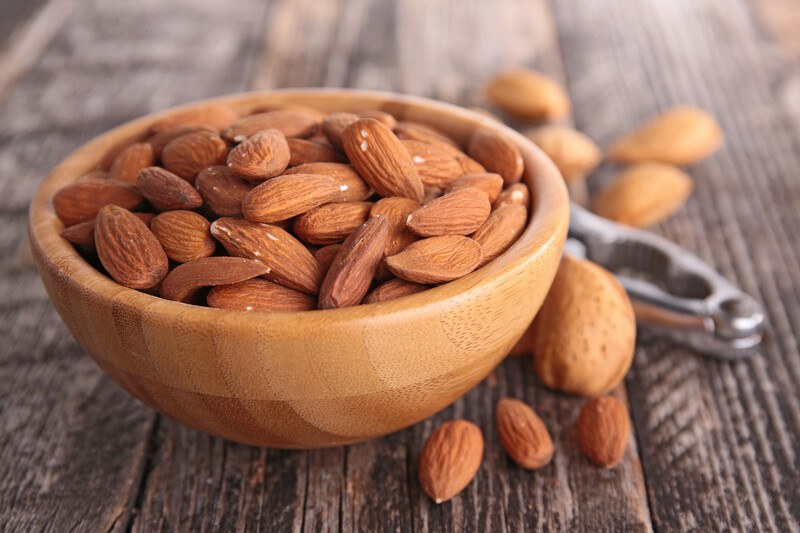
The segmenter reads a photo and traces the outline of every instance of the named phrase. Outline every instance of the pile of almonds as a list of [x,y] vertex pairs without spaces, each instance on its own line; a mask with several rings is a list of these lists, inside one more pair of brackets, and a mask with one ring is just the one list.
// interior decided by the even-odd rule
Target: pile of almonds
[[289,311],[339,308],[394,299],[460,278],[498,257],[513,244],[526,225],[531,195],[521,179],[524,171],[522,156],[512,141],[492,128],[477,128],[464,148],[439,129],[419,123],[401,121],[382,111],[324,113],[299,105],[263,107],[244,117],[224,105],[208,105],[179,113],[155,123],[147,137],[120,150],[106,171],[94,171],[55,193],[54,211],[66,228],[60,234],[118,283],[172,300],[234,310]]

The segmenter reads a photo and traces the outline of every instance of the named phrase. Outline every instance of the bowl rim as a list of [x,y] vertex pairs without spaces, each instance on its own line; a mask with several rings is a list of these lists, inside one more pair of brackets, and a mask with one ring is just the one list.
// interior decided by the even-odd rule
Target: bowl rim
[[[554,164],[532,141],[500,122],[459,106],[426,98],[389,92],[338,88],[290,88],[261,91],[249,91],[194,101],[142,116],[106,131],[80,146],[60,161],[40,183],[29,208],[28,235],[37,265],[41,272],[45,262],[54,265],[55,273],[68,283],[110,304],[125,304],[161,315],[177,314],[185,318],[189,315],[202,320],[218,319],[222,316],[236,316],[245,320],[274,321],[320,318],[346,321],[359,320],[450,304],[472,291],[511,276],[518,268],[533,267],[540,255],[556,245],[560,251],[567,231],[569,215],[569,199],[564,181]],[[123,140],[129,143],[142,138],[154,122],[178,112],[206,105],[222,104],[240,107],[251,101],[250,109],[266,103],[302,103],[305,99],[358,100],[364,110],[400,107],[406,111],[426,111],[440,117],[458,120],[476,127],[488,127],[504,133],[519,147],[526,161],[525,181],[531,192],[531,207],[526,227],[512,246],[497,258],[463,277],[418,293],[387,301],[338,309],[285,312],[227,310],[172,301],[120,285],[89,264],[70,243],[59,236],[64,227],[52,208],[52,198],[57,190],[88,172],[86,159],[93,160],[98,168],[109,152],[119,148]],[[533,160],[535,169],[529,167],[528,160]]]

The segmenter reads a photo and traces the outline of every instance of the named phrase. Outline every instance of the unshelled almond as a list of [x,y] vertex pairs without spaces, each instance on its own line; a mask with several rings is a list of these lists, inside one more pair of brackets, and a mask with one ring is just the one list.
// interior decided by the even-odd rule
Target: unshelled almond
[[565,180],[570,181],[583,178],[596,168],[602,158],[602,154],[598,146],[585,134],[568,126],[556,125],[550,125],[526,131],[525,135],[532,141],[553,161]]
[[160,160],[164,149],[168,144],[179,137],[190,133],[201,132],[207,132],[217,134],[219,130],[207,125],[188,125],[184,126],[180,126],[170,129],[164,130],[154,134],[144,141],[151,146],[155,160]]
[[581,410],[576,426],[576,434],[580,449],[591,460],[599,466],[606,468],[612,468],[621,462],[628,444],[630,435],[630,422],[627,409],[621,401],[611,396],[603,396],[588,401]]
[[454,180],[464,174],[461,164],[451,153],[444,149],[435,145],[413,140],[403,140],[402,143],[413,160],[422,183],[426,185],[442,188],[449,186]]
[[277,130],[286,137],[293,137],[304,138],[310,136],[319,125],[318,116],[294,109],[281,109],[262,113],[255,114],[240,118],[223,131],[223,137],[234,142],[241,142],[261,131],[272,129]]
[[339,156],[335,150],[331,145],[306,139],[288,138],[287,141],[290,153],[289,167],[318,162],[336,162],[340,160]]
[[108,173],[108,179],[110,179],[132,183],[136,183],[140,171],[145,168],[153,165],[155,161],[154,151],[152,145],[147,143],[135,143],[128,146],[117,155],[112,163]]
[[332,178],[320,175],[294,174],[277,177],[260,184],[248,193],[243,199],[242,210],[244,216],[248,221],[270,223],[285,220],[304,213],[320,205],[337,200],[339,195],[342,191],[340,184]]
[[397,277],[405,280],[423,284],[435,284],[455,280],[473,271],[480,265],[482,258],[481,246],[474,240],[464,236],[454,235],[445,235],[415,241],[397,254],[387,258],[386,263],[389,270]]
[[238,175],[249,180],[261,180],[271,178],[280,175],[288,167],[291,156],[289,146],[283,134],[278,129],[268,129],[256,133],[245,139],[230,151],[227,158],[227,166]]
[[[412,232],[406,224],[407,217],[422,205],[418,201],[402,197],[389,197],[381,199],[373,205],[370,214],[374,216],[382,215],[386,217],[388,224],[389,232],[383,257],[389,257],[397,254],[413,242],[419,239],[419,236]],[[375,278],[379,280],[385,280],[392,276],[383,259]]]
[[106,180],[88,179],[73,183],[62,188],[56,192],[53,198],[53,206],[55,213],[65,226],[69,226],[94,219],[101,208],[107,205],[115,205],[129,210],[134,209],[142,203],[143,198],[138,189],[130,184],[114,180]]
[[441,425],[429,436],[420,453],[418,469],[419,480],[424,491],[438,504],[449,500],[464,490],[476,475],[482,463],[484,443],[483,436],[478,426],[465,420],[455,420]]
[[285,171],[284,175],[306,174],[327,176],[334,179],[339,189],[339,193],[334,200],[340,202],[365,200],[372,195],[372,191],[366,183],[361,178],[351,165],[339,163],[320,162],[305,164],[290,168]]
[[138,187],[141,193],[150,203],[156,211],[183,210],[191,210],[202,206],[202,198],[198,191],[186,180],[160,167],[149,167],[140,171],[138,178]]
[[410,282],[396,278],[385,282],[375,288],[363,299],[363,304],[374,303],[392,300],[405,296],[418,293],[427,290],[431,286]]
[[509,456],[521,467],[532,470],[538,469],[548,464],[552,459],[554,452],[553,442],[547,428],[541,419],[530,406],[519,400],[511,398],[503,398],[497,404],[495,414],[496,423],[501,442]]
[[471,188],[464,188],[446,194],[417,209],[406,218],[406,225],[415,233],[424,237],[430,237],[442,235],[467,235],[476,231],[487,219],[491,211],[491,206],[487,194],[482,190]]
[[163,279],[159,292],[161,297],[170,300],[187,303],[194,301],[201,288],[242,282],[266,273],[268,269],[264,264],[258,261],[236,257],[221,256],[219,257],[205,257],[181,264],[175,268]]
[[296,235],[305,242],[316,245],[325,245],[339,243],[343,241],[357,228],[368,219],[373,204],[370,202],[337,202],[323,205],[306,212],[295,220],[293,228]]
[[528,187],[523,183],[516,183],[502,191],[498,198],[493,205],[493,209],[497,210],[502,207],[508,205],[520,205],[530,209],[530,193]]
[[502,192],[504,182],[501,175],[493,173],[475,173],[463,175],[451,183],[445,191],[447,193],[460,189],[467,188],[475,188],[484,191],[488,196],[490,202],[494,203]]
[[397,121],[394,116],[384,111],[376,109],[360,111],[354,113],[360,118],[371,118],[377,120],[382,123],[392,131],[397,125]]
[[217,131],[225,129],[231,124],[238,119],[238,113],[229,107],[224,105],[211,104],[195,107],[174,113],[168,117],[160,120],[151,127],[151,131],[157,134],[168,130],[172,130],[180,127],[195,126],[209,126]]
[[341,112],[337,112],[329,114],[325,117],[322,123],[322,130],[329,141],[332,145],[338,148],[342,148],[342,142],[341,138],[346,128],[350,125],[358,121],[361,117],[353,113]]
[[314,257],[318,261],[323,272],[327,273],[328,270],[342,244],[332,244],[320,248],[313,253]]
[[253,311],[291,312],[312,310],[316,308],[316,301],[314,297],[282,286],[264,279],[256,278],[237,283],[214,286],[207,295],[207,302],[210,307],[234,310]]
[[[77,245],[90,248],[94,248],[95,244],[94,239],[94,234],[96,219],[88,220],[68,227],[60,232],[60,236],[70,242]],[[156,215],[153,213],[132,213],[149,227],[151,221]]]
[[227,145],[218,134],[204,131],[199,131],[180,136],[166,145],[162,152],[161,159],[164,168],[176,175],[194,184],[198,172],[207,167],[225,163],[228,152]]
[[242,217],[242,202],[247,193],[255,186],[242,179],[227,166],[221,165],[206,168],[198,173],[195,183],[196,187],[203,199],[205,206],[218,216],[231,216]]
[[517,147],[509,138],[493,129],[484,127],[476,130],[471,136],[468,148],[468,155],[477,161],[489,172],[497,173],[503,177],[506,187],[520,181],[523,173],[524,165],[520,151]]
[[570,101],[563,88],[551,78],[539,72],[527,69],[515,69],[496,75],[486,87],[487,97],[504,112],[518,119],[533,121],[548,120],[556,121],[568,117],[570,110]]
[[527,209],[520,205],[506,205],[493,211],[488,218],[471,237],[481,245],[483,257],[481,265],[491,262],[507,250],[516,240],[525,227],[527,220]]
[[179,263],[183,263],[213,255],[216,249],[216,242],[210,234],[210,223],[201,215],[192,211],[176,210],[162,213],[155,217],[150,224],[150,228],[163,247],[169,259]]
[[422,123],[410,121],[401,121],[394,127],[394,131],[399,138],[405,140],[413,140],[435,145],[444,148],[448,146],[455,149],[460,150],[458,143],[451,138],[445,133],[435,127]]

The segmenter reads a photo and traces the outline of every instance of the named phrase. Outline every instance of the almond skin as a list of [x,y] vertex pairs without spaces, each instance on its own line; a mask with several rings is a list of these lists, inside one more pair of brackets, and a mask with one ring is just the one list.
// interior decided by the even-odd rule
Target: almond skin
[[289,167],[316,162],[336,162],[340,160],[339,156],[331,145],[304,139],[288,138],[287,143],[289,147],[290,154]]
[[491,211],[491,205],[486,193],[478,189],[464,188],[449,193],[434,200],[411,213],[406,220],[407,226],[415,233],[424,237],[430,237],[442,235],[467,235],[476,231],[487,219]]
[[612,161],[620,163],[636,163],[653,161],[677,165],[687,165],[700,161],[715,151],[721,146],[724,136],[721,129],[714,118],[704,110],[690,107],[676,107],[661,114],[616,142],[609,151],[609,157]]
[[232,149],[227,158],[227,165],[231,170],[245,179],[252,180],[261,180],[271,178],[280,175],[287,167],[291,158],[289,146],[283,134],[278,129],[269,129],[255,133]]
[[528,187],[523,183],[517,183],[512,185],[502,192],[494,203],[492,208],[495,210],[507,205],[520,205],[529,208],[530,206],[530,193]]
[[231,255],[260,261],[268,267],[265,278],[288,288],[311,294],[317,294],[322,280],[322,268],[306,247],[286,231],[273,225],[254,223],[234,218],[221,218],[212,223],[210,230],[213,235]]
[[107,205],[115,205],[129,210],[137,207],[143,202],[143,197],[137,188],[129,184],[114,180],[108,180],[86,179],[66,186],[57,191],[52,200],[55,213],[65,226],[70,226],[94,219],[101,208]]
[[519,205],[507,205],[493,211],[483,225],[471,237],[480,244],[483,256],[481,266],[492,261],[502,254],[513,244],[524,229],[527,221],[527,209]]
[[340,192],[335,201],[360,201],[368,199],[372,194],[372,190],[360,177],[353,167],[347,164],[323,162],[305,164],[290,168],[285,171],[283,175],[310,174],[326,176],[334,179],[339,187]]
[[[411,231],[406,224],[407,217],[421,205],[418,201],[401,197],[390,197],[381,199],[373,205],[370,215],[375,216],[381,215],[385,216],[389,225],[389,232],[383,257],[389,257],[395,255],[419,238],[416,234]],[[385,280],[392,276],[383,259],[375,278]]]
[[245,196],[242,206],[243,215],[249,221],[266,223],[282,221],[307,212],[316,207],[326,203],[336,201],[342,191],[340,184],[332,178],[319,175],[295,174],[274,178],[257,186]]
[[690,196],[694,186],[691,177],[676,167],[660,163],[639,163],[624,171],[609,185],[598,194],[593,203],[593,210],[601,216],[631,226],[646,227],[664,220],[680,208]]
[[168,272],[168,259],[159,241],[143,221],[124,208],[112,205],[108,205],[99,210],[96,220],[94,240],[100,262],[114,280],[121,285],[135,289],[149,289],[158,285]]
[[213,287],[207,296],[207,302],[210,307],[233,310],[252,311],[289,312],[312,310],[316,308],[316,300],[311,296],[282,286],[264,279],[251,279],[243,282]]
[[536,470],[548,464],[552,459],[554,452],[553,442],[545,425],[541,419],[530,406],[523,402],[512,398],[503,398],[497,403],[495,417],[499,436],[504,448],[510,457],[521,467],[530,470]]
[[254,186],[239,177],[228,167],[220,165],[206,168],[198,173],[195,184],[206,206],[217,215],[242,217],[242,202],[247,193],[251,191]]
[[537,375],[546,386],[569,393],[590,397],[606,393],[620,383],[631,365],[635,346],[636,324],[630,299],[613,275],[595,263],[565,255],[553,283],[533,324],[532,344]]
[[332,244],[321,248],[314,252],[315,259],[319,262],[323,272],[327,272],[342,244]]
[[539,72],[527,69],[515,69],[500,74],[493,78],[486,88],[486,93],[489,100],[507,114],[519,119],[530,121],[550,120],[555,121],[563,119],[569,115],[570,109],[570,101],[562,87],[552,79]]
[[460,150],[458,143],[452,139],[445,133],[429,125],[411,121],[399,122],[393,129],[399,139],[406,140],[414,140],[437,146],[444,148],[448,147]]
[[581,132],[567,126],[552,125],[526,131],[525,135],[539,147],[554,163],[566,181],[578,180],[583,178],[598,166],[602,158],[602,153],[597,145],[586,135]]
[[398,138],[386,126],[374,119],[361,119],[346,128],[342,135],[342,145],[351,163],[361,177],[377,192],[383,196],[402,196],[422,201],[424,192],[423,186],[412,159]]
[[187,303],[195,301],[200,290],[204,287],[229,284],[241,282],[263,274],[269,269],[265,265],[257,261],[236,257],[222,256],[220,257],[206,257],[185,263],[176,267],[164,278],[159,291],[161,297],[170,300]]
[[421,451],[418,468],[419,478],[423,490],[438,504],[449,500],[462,491],[472,480],[479,470],[483,456],[484,443],[482,434],[478,426],[465,420],[455,420],[441,425],[429,436]]
[[367,220],[372,206],[372,202],[337,202],[323,205],[313,209],[297,218],[294,223],[294,232],[300,239],[309,244],[324,245],[339,243],[345,240],[347,236]]
[[576,424],[576,433],[579,446],[582,452],[591,460],[600,467],[611,468],[619,464],[623,457],[629,441],[630,433],[630,422],[627,409],[621,401],[611,396],[604,396],[590,400],[583,406]]
[[329,309],[347,307],[360,304],[368,290],[382,257],[388,235],[388,222],[384,216],[372,217],[357,229],[346,239],[337,253],[327,272],[320,288],[318,305],[318,309]]
[[329,141],[334,147],[342,148],[342,141],[341,139],[345,129],[350,125],[358,121],[361,117],[353,113],[341,112],[337,112],[326,115],[322,123],[322,130]]
[[[61,237],[74,244],[93,248],[95,246],[94,235],[96,220],[92,219],[66,228],[59,233]],[[151,220],[155,217],[155,213],[132,213],[138,218],[144,222],[149,227]]]
[[208,125],[186,125],[162,131],[151,136],[145,142],[151,145],[155,159],[160,160],[164,149],[168,144],[179,137],[190,133],[203,132],[218,134],[218,130]]
[[431,144],[412,140],[403,140],[402,143],[413,160],[420,178],[423,184],[441,188],[446,188],[457,178],[465,174],[458,160],[446,150]]
[[422,284],[436,284],[451,281],[461,277],[475,270],[481,262],[482,256],[480,245],[475,241],[467,237],[454,235],[446,235],[419,240],[411,244],[398,254],[387,258],[386,263],[390,271],[399,278]]
[[169,259],[176,262],[183,263],[213,255],[216,249],[216,242],[210,234],[210,223],[203,216],[191,211],[177,210],[162,213],[155,217],[150,224],[150,228],[163,247]]
[[202,198],[199,193],[189,182],[170,172],[160,167],[148,167],[140,172],[138,178],[138,186],[141,193],[157,211],[182,210],[196,209],[202,205]]
[[479,128],[472,134],[468,148],[468,155],[477,161],[489,172],[497,173],[503,177],[506,187],[520,181],[524,170],[523,160],[518,148],[510,139],[492,129],[486,128]]
[[207,167],[224,163],[228,154],[228,149],[227,145],[218,134],[200,131],[180,136],[165,146],[160,159],[165,169],[193,184],[198,172]]
[[261,131],[272,129],[278,130],[284,137],[291,137],[304,138],[310,136],[315,130],[319,124],[317,115],[294,109],[282,109],[243,117],[223,131],[223,137],[234,142],[241,142]]
[[502,192],[504,182],[501,175],[493,173],[476,173],[463,175],[451,183],[445,191],[447,193],[460,189],[467,188],[474,188],[482,190],[487,194],[490,202],[494,203]]
[[153,165],[155,160],[154,153],[152,145],[145,143],[134,143],[126,148],[117,155],[111,165],[108,175],[108,179],[110,179],[132,183],[136,183],[140,171],[145,168]]
[[151,131],[155,134],[180,127],[193,126],[209,126],[219,131],[225,128],[238,119],[238,113],[229,107],[222,105],[211,104],[192,108],[177,112],[157,122],[151,127]]
[[394,116],[386,112],[375,109],[370,110],[360,111],[355,114],[360,118],[371,118],[377,120],[382,123],[388,128],[392,131],[397,125],[397,121]]
[[376,303],[396,299],[405,296],[421,292],[431,288],[429,285],[424,285],[395,278],[385,282],[377,287],[366,296],[362,302],[364,304]]

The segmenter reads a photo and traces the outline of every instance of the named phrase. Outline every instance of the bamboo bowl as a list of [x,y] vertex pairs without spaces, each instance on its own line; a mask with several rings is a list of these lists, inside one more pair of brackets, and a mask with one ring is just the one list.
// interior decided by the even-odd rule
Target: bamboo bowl
[[243,113],[266,103],[302,103],[327,112],[382,109],[403,120],[414,120],[442,128],[463,144],[478,125],[501,129],[512,137],[522,152],[526,169],[524,179],[532,191],[533,210],[527,228],[511,249],[494,261],[463,278],[421,293],[388,302],[335,310],[286,313],[237,312],[176,303],[122,287],[93,268],[58,233],[64,228],[55,215],[50,201],[58,189],[91,170],[107,167],[110,155],[127,144],[144,138],[152,122],[198,103],[136,119],[95,138],[62,161],[42,183],[30,207],[29,236],[39,272],[55,307],[76,340],[111,378],[145,404],[196,429],[242,443],[281,448],[313,448],[354,443],[391,433],[413,424],[446,407],[486,377],[513,347],[540,307],[557,269],[568,225],[568,198],[561,176],[546,156],[524,137],[490,119],[451,105],[396,94],[338,90],[291,90],[241,94],[208,101],[224,103]]

